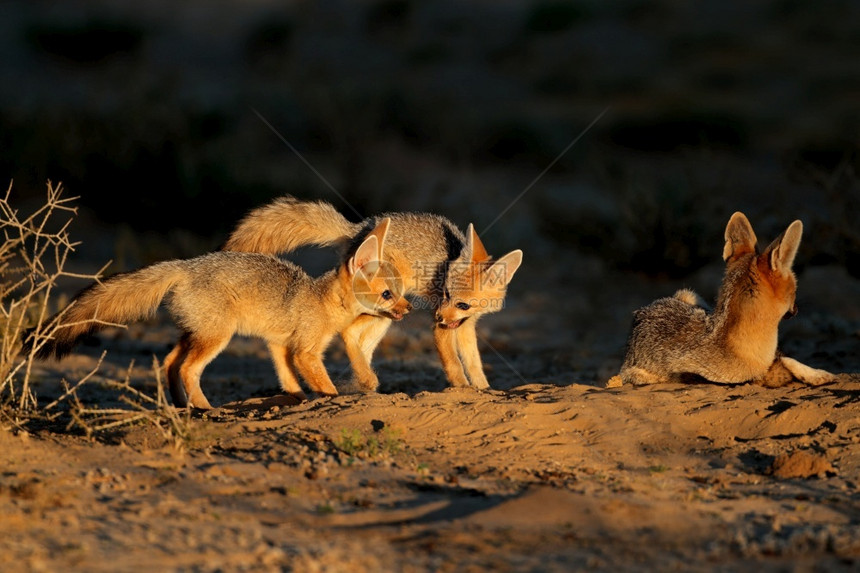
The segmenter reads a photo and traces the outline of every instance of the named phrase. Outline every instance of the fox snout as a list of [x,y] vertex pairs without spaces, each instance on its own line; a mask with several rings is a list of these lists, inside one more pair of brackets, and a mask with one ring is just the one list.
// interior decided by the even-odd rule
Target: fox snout
[[397,304],[387,311],[387,315],[394,320],[400,320],[413,309],[413,305],[406,300],[407,299],[402,299],[402,303]]
[[446,318],[446,314],[443,309],[438,309],[435,313],[435,320],[437,327],[445,329],[457,329],[468,317],[464,316],[457,318],[453,315]]

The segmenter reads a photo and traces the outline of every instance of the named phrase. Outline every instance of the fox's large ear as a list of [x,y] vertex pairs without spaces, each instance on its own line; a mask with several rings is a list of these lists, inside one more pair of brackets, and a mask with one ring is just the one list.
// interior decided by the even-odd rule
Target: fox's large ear
[[792,266],[799,247],[803,228],[801,220],[796,220],[788,227],[784,233],[768,246],[764,253],[768,258],[769,265],[772,270],[786,274],[791,271]]
[[521,265],[523,256],[523,251],[518,249],[507,254],[494,262],[486,272],[487,281],[489,285],[500,287],[506,287],[510,282],[514,274]]
[[471,222],[468,226],[466,234],[466,243],[465,250],[469,257],[471,262],[475,263],[485,261],[490,258],[488,253],[474,228],[474,226]]
[[735,212],[730,219],[725,230],[725,244],[723,254],[724,262],[736,258],[749,253],[755,253],[757,238],[746,216],[740,212]]
[[379,250],[379,241],[376,235],[369,235],[360,245],[353,256],[348,260],[348,269],[350,274],[354,274],[365,265],[370,262],[379,260],[378,256]]
[[378,239],[378,249],[377,256],[378,260],[382,260],[383,250],[389,227],[390,223],[390,218],[386,217],[379,222],[373,230],[368,233],[367,238],[374,236]]

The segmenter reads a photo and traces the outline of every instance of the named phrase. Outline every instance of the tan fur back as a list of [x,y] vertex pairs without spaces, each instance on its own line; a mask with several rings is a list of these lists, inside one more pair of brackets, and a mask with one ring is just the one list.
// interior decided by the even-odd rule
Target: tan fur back
[[416,303],[433,305],[432,301],[440,296],[445,274],[445,264],[459,256],[465,242],[463,233],[448,219],[434,214],[405,212],[386,213],[368,218],[357,224],[352,224],[329,203],[299,201],[292,197],[282,197],[252,211],[241,220],[221,249],[225,250],[268,253],[286,253],[305,245],[335,245],[342,248],[344,258],[349,257],[372,229],[384,218],[390,218],[391,223],[386,241],[385,260],[395,266],[402,279],[406,292],[426,297]]

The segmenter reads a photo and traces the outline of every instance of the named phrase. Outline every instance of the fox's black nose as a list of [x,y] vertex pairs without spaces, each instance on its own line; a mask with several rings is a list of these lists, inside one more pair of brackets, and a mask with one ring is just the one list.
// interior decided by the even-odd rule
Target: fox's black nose
[[797,314],[798,310],[796,303],[794,303],[784,316],[783,319],[789,319],[793,317]]

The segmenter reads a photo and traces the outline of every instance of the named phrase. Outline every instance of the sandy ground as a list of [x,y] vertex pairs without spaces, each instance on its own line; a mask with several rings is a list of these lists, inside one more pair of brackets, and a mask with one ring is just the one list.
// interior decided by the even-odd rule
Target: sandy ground
[[[619,364],[632,304],[604,305],[625,290],[644,300],[675,288],[666,282],[608,281],[582,261],[561,271],[552,284],[563,284],[566,274],[594,275],[594,285],[570,290],[561,308],[558,293],[536,290],[526,274],[512,285],[509,308],[483,321],[479,330],[492,391],[447,390],[433,352],[428,316],[415,314],[393,329],[381,345],[375,365],[383,383],[379,394],[317,398],[297,405],[280,394],[264,347],[255,340],[236,339],[204,374],[204,390],[217,408],[209,412],[179,413],[186,436],[179,450],[150,422],[98,433],[90,439],[64,421],[21,429],[7,421],[0,437],[5,462],[0,483],[0,546],[7,571],[449,571],[694,570],[856,570],[860,561],[860,376],[844,374],[835,383],[817,388],[702,385],[604,388]],[[151,322],[101,334],[97,346],[82,346],[69,359],[39,366],[36,389],[44,402],[60,394],[58,379],[77,380],[108,350],[98,374],[78,391],[82,401],[105,408],[118,406],[120,393],[104,383],[123,379],[152,396],[157,388],[149,364],[166,353],[176,331],[160,317]],[[859,286],[839,268],[809,268],[800,276],[801,314],[782,329],[783,346],[802,361],[837,372],[857,372],[858,310],[844,302]],[[335,343],[326,362],[336,381],[348,375],[342,347]],[[684,284],[712,284],[720,269],[713,266]]]
[[[115,272],[216,247],[201,240],[239,216],[234,210],[285,193],[328,200],[349,214],[335,187],[368,214],[387,209],[437,211],[462,227],[474,221],[491,253],[522,247],[526,257],[511,286],[505,310],[480,322],[481,349],[492,391],[447,390],[433,347],[429,316],[415,313],[391,330],[375,356],[380,394],[315,399],[296,405],[281,397],[270,361],[260,341],[236,339],[203,374],[203,389],[217,410],[179,414],[180,448],[150,421],[85,435],[79,424],[70,426],[67,400],[51,424],[0,418],[0,571],[549,571],[762,571],[860,569],[860,378],[854,373],[820,388],[704,385],[604,388],[620,364],[633,309],[688,286],[712,301],[720,281],[724,223],[736,208],[747,213],[762,241],[772,239],[797,217],[806,225],[798,263],[800,314],[781,327],[781,349],[803,362],[838,373],[860,372],[860,281],[844,270],[858,267],[857,94],[860,88],[853,3],[629,2],[186,2],[94,2],[10,3],[0,23],[0,119],[4,174],[40,201],[45,179],[61,181],[106,221],[79,216],[73,238],[90,251],[92,273],[113,259]],[[161,318],[104,333],[61,362],[36,365],[34,387],[43,408],[92,370],[106,351],[101,367],[76,394],[92,407],[133,409],[109,383],[124,380],[151,397],[158,390],[150,365],[167,354],[177,331]],[[131,41],[127,54],[90,64],[68,60],[40,39],[88,37],[106,21]],[[335,343],[326,361],[335,382],[349,375],[343,349]],[[560,7],[570,20],[557,31],[528,7]],[[682,280],[657,279],[661,273],[715,261]],[[638,275],[658,263],[650,280]]]

